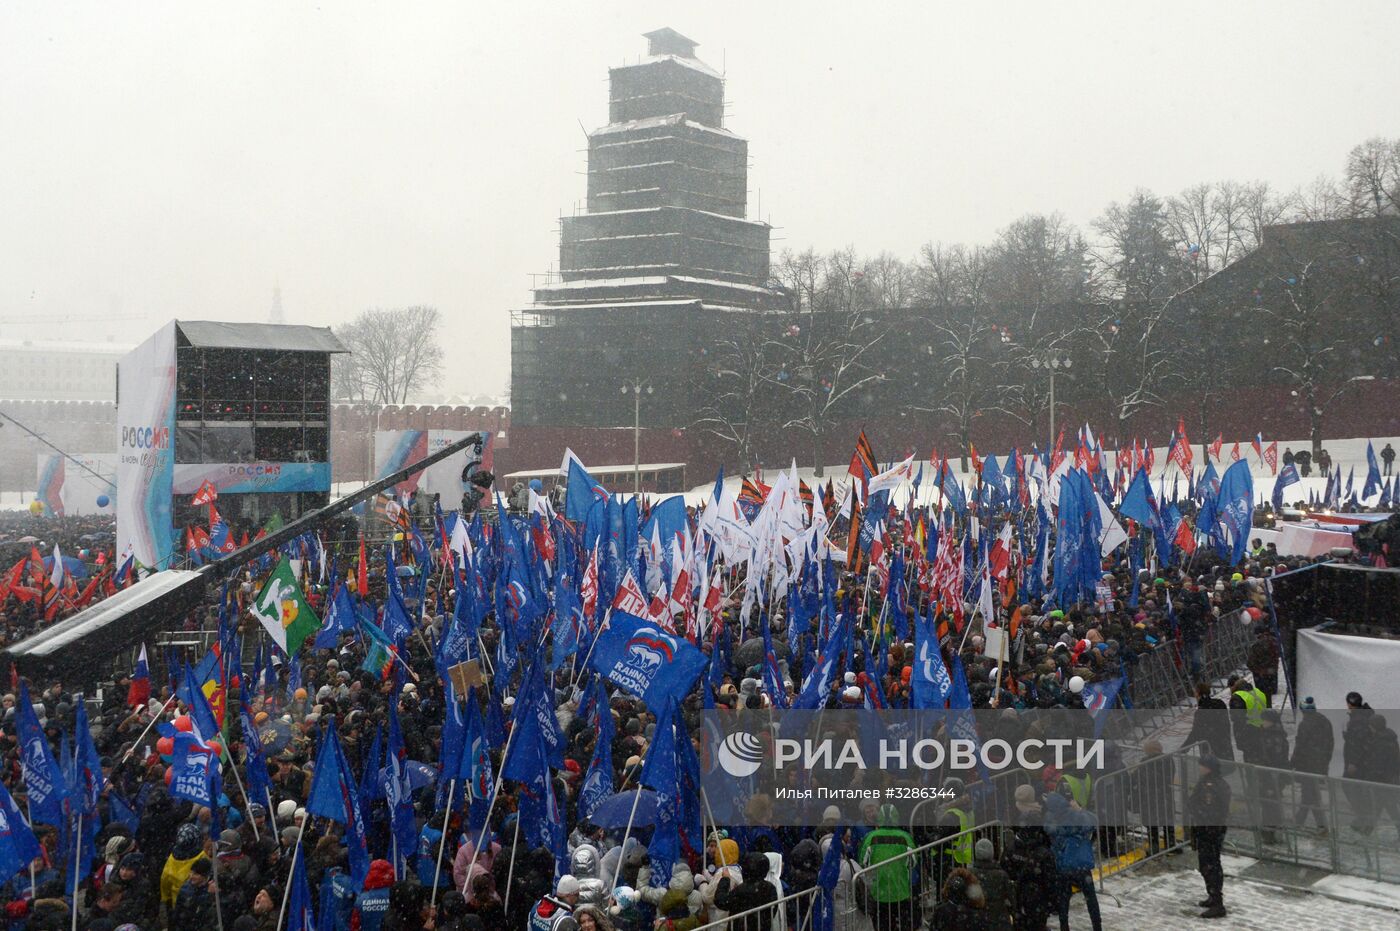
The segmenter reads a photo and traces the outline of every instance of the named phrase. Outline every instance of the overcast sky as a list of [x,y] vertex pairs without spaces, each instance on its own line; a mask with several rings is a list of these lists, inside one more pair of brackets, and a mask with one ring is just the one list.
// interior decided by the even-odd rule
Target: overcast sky
[[607,122],[607,70],[644,54],[643,32],[669,25],[700,43],[699,57],[726,74],[731,129],[750,140],[750,213],[774,224],[775,248],[842,247],[911,257],[928,240],[982,242],[1020,214],[1059,210],[1081,226],[1139,185],[1167,195],[1199,180],[1264,179],[1285,190],[1341,170],[1348,148],[1371,135],[1400,136],[1400,3],[1377,2],[971,3],[477,3],[63,3],[4,3],[0,16],[0,334],[139,340],[168,318],[264,320],[279,282],[288,321],[334,325],[366,307],[429,303],[444,312],[450,368],[440,388],[450,392],[503,394],[509,378],[509,310],[528,303],[531,277],[557,262],[556,219],[584,198],[584,129]]

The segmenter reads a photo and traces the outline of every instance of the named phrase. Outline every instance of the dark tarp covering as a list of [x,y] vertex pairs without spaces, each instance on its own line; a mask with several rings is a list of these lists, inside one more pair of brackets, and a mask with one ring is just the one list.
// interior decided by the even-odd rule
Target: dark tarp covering
[[349,351],[329,328],[300,325],[285,325],[212,321],[176,321],[177,330],[183,339],[181,344],[201,348],[208,348],[340,353]]
[[1376,633],[1387,630],[1392,636],[1400,635],[1400,570],[1378,569],[1343,563],[1323,563],[1277,576],[1269,581],[1272,605],[1278,619],[1283,655],[1291,679],[1296,682],[1296,631],[1332,623],[1376,628]]
[[155,634],[169,628],[173,619],[196,607],[202,602],[209,578],[206,572],[191,570],[168,570],[156,573],[124,590],[8,648],[3,655],[26,675],[57,674],[67,679],[90,681],[123,651],[154,638]]

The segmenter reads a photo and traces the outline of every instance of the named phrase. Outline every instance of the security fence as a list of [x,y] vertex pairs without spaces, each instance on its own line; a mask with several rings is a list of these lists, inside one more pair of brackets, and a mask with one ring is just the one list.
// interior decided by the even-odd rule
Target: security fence
[[809,931],[813,928],[815,902],[821,890],[815,887],[786,895],[769,904],[711,920],[705,924],[697,926],[693,931],[779,931]]
[[841,931],[869,931],[873,928],[918,928],[930,917],[941,896],[945,882],[953,869],[972,866],[972,852],[977,841],[984,838],[991,840],[998,858],[1003,850],[1002,824],[993,821],[953,833],[878,862],[861,863],[858,859],[848,877],[845,870],[835,889],[836,917],[835,927]]

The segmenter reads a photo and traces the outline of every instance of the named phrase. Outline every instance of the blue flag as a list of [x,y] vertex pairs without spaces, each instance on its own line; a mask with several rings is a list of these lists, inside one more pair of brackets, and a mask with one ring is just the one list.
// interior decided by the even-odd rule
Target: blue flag
[[817,875],[816,884],[820,891],[814,904],[814,915],[812,931],[833,931],[835,918],[834,890],[840,878],[844,840],[847,829],[845,825],[839,825],[829,839],[829,845],[823,857],[822,863]]
[[316,761],[311,788],[306,805],[307,812],[311,815],[328,818],[346,826],[344,841],[348,850],[351,876],[356,888],[362,888],[369,866],[364,820],[358,798],[358,788],[339,743],[334,720],[330,719],[326,724]]
[[305,872],[305,855],[298,855],[299,850],[293,852],[293,863],[287,915],[284,926],[287,931],[315,931],[313,915],[314,901],[310,893]]
[[912,707],[918,709],[942,709],[952,690],[952,683],[940,652],[933,616],[934,606],[931,601],[927,614],[915,616],[915,639],[916,661],[913,666],[911,677]]
[[16,719],[17,733],[21,749],[21,769],[28,796],[29,811],[34,821],[58,827],[64,824],[64,803],[67,793],[67,786],[49,743],[39,724],[29,696],[26,683],[21,682]]
[[1287,487],[1301,481],[1297,468],[1292,462],[1283,467],[1275,480],[1272,497],[1273,508],[1276,513],[1284,508],[1284,494]]
[[315,649],[335,649],[342,634],[354,632],[358,626],[354,604],[349,594],[348,586],[337,581],[326,612],[322,628],[317,634],[313,645]]
[[1217,494],[1213,521],[1208,529],[1221,557],[1229,559],[1231,565],[1240,563],[1246,555],[1252,523],[1253,499],[1253,480],[1248,464],[1245,460],[1240,460],[1227,469]]
[[1361,497],[1366,498],[1382,490],[1382,478],[1377,456],[1370,440],[1368,440],[1366,453],[1368,469]]
[[247,703],[240,702],[240,720],[246,753],[245,766],[247,777],[247,787],[252,801],[266,804],[270,799],[270,777],[262,747],[261,740]]
[[1082,698],[1084,706],[1092,715],[1094,722],[1094,739],[1099,739],[1108,718],[1107,712],[1112,709],[1119,693],[1126,681],[1125,677],[1121,676],[1106,682],[1089,683],[1084,686]]
[[[670,701],[657,716],[654,740],[647,748],[639,783],[654,789],[656,804],[656,819],[652,838],[648,845],[652,871],[652,887],[665,887],[669,881],[673,864],[680,857],[680,799],[679,770],[677,758],[677,741],[674,724],[678,714],[674,701]],[[682,739],[688,740],[688,736],[683,734]]]
[[[612,715],[605,701],[595,701],[594,708],[596,715],[595,726],[598,736],[596,740],[593,755],[578,796],[578,813],[580,820],[586,821],[598,804],[613,793],[613,767],[611,745],[613,738]],[[602,691],[601,680],[595,687],[598,691]]]
[[214,790],[218,765],[217,760],[209,749],[193,733],[177,732],[174,736],[174,750],[172,756],[172,779],[170,785],[170,794],[174,797],[188,800],[198,805],[210,808],[214,807],[217,794]]
[[23,818],[9,792],[0,783],[0,883],[7,883],[11,877],[27,868],[32,861],[40,855],[41,849],[36,837],[28,822]]
[[839,672],[841,654],[849,633],[847,615],[843,615],[839,623],[832,625],[820,655],[803,682],[802,689],[793,703],[793,709],[815,710],[824,707],[831,694],[831,690]]
[[196,733],[202,741],[213,740],[219,733],[219,727],[214,713],[202,688],[202,683],[208,679],[198,678],[195,671],[187,666],[185,680],[177,694],[177,698],[188,705],[190,718],[194,725]]
[[502,764],[502,772],[506,778],[527,782],[536,776],[534,754],[542,747],[546,764],[562,769],[564,740],[551,698],[552,693],[544,676],[544,663],[538,654],[528,670],[517,698],[513,714],[515,737],[511,740],[508,753]]
[[607,626],[598,636],[590,662],[591,667],[629,693],[642,698],[655,714],[669,702],[680,702],[691,689],[706,663],[705,655],[689,643],[663,631],[655,624],[621,611],[613,611]]
[[459,762],[458,775],[466,784],[464,792],[470,799],[468,826],[470,830],[479,833],[485,824],[495,780],[490,752],[492,747],[476,696],[476,691],[473,686],[469,690],[465,705],[463,747]]
[[608,499],[608,491],[593,478],[576,458],[570,457],[565,500],[565,517],[572,522],[578,523],[587,519],[589,511],[595,501]]
[[1145,467],[1140,467],[1125,493],[1119,509],[1122,516],[1133,520],[1145,528],[1156,530],[1160,525],[1160,517],[1157,504],[1151,488]]

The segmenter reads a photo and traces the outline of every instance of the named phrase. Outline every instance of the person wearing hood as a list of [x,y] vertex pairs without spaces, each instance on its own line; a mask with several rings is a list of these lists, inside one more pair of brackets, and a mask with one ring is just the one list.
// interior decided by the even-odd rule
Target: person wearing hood
[[163,866],[160,882],[160,899],[167,909],[173,908],[194,864],[198,861],[207,859],[203,834],[197,824],[187,823],[179,826],[172,849]]
[[[729,915],[762,908],[774,904],[778,898],[777,890],[767,878],[771,863],[766,855],[759,853],[750,853],[741,857],[740,870],[742,881],[739,885],[725,887],[726,879],[722,881],[714,896],[715,905]],[[773,916],[764,911],[742,918],[731,920],[730,927],[735,931],[764,931],[771,922]]]
[[727,890],[737,885],[743,880],[739,866],[740,856],[738,844],[732,839],[725,837],[714,839],[711,856],[712,868],[702,875],[698,885],[702,901],[702,906],[708,913],[712,921],[717,921],[727,917],[728,912],[715,905],[716,894],[722,888]]
[[472,900],[472,878],[483,873],[491,873],[497,856],[501,849],[500,844],[493,841],[487,841],[479,855],[475,855],[478,837],[469,836],[467,840],[461,844],[452,862],[452,877],[455,885],[464,895],[469,904]]
[[991,839],[983,837],[974,844],[974,874],[980,882],[985,908],[986,925],[992,931],[1011,931],[1013,918],[1017,911],[1017,890],[1009,874],[996,860],[995,847]]
[[[573,911],[578,902],[579,892],[579,884],[576,878],[566,873],[555,884],[553,892],[542,895],[528,911],[528,923],[523,926],[532,931],[577,931],[579,924],[573,916]],[[521,925],[508,925],[508,927],[518,927]]]
[[1049,837],[1038,823],[1028,823],[1017,827],[1007,839],[1003,863],[1016,889],[1015,928],[1043,929],[1050,913],[1055,892],[1055,861]]
[[1360,693],[1353,691],[1346,695],[1347,719],[1343,732],[1343,776],[1350,781],[1344,784],[1343,789],[1353,814],[1352,828],[1364,834],[1371,821],[1371,809],[1372,795],[1368,788],[1355,781],[1363,779],[1362,772],[1370,768],[1370,756],[1373,733],[1369,723],[1375,712]]
[[609,891],[601,873],[601,858],[596,847],[591,844],[584,843],[577,846],[572,852],[570,862],[570,872],[579,882],[579,903],[586,905],[606,906]]
[[1370,719],[1371,736],[1369,749],[1362,772],[1361,778],[1377,784],[1372,791],[1372,814],[1374,821],[1367,826],[1373,831],[1383,816],[1388,815],[1396,826],[1400,830],[1400,783],[1400,743],[1394,730],[1388,727],[1386,717],[1375,713]]
[[877,814],[878,826],[860,842],[859,863],[864,868],[876,867],[871,873],[866,891],[872,907],[866,911],[871,914],[875,928],[896,931],[919,926],[918,904],[910,878],[911,862],[908,855],[916,846],[913,837],[906,831],[898,827],[899,817],[895,806],[887,804],[880,807]]
[[350,931],[379,931],[389,908],[390,892],[394,882],[394,872],[392,864],[388,860],[377,859],[371,862],[365,881],[364,888],[356,897],[351,914]]
[[958,867],[950,871],[944,882],[941,898],[934,910],[932,928],[936,931],[990,931],[994,927],[990,922],[986,907],[985,891],[977,875],[967,868]]
[[1093,931],[1103,931],[1098,899],[1093,881],[1094,853],[1093,841],[1096,824],[1094,816],[1081,808],[1077,801],[1068,800],[1059,792],[1050,794],[1045,798],[1046,820],[1046,832],[1050,837],[1055,863],[1056,905],[1061,931],[1069,931],[1069,905],[1075,885],[1083,892]]
[[221,906],[224,912],[225,924],[231,924],[233,918],[245,912],[257,888],[259,880],[255,864],[242,850],[242,837],[236,830],[226,829],[220,835],[216,852]]
[[1328,772],[1335,746],[1335,737],[1331,723],[1326,716],[1318,713],[1313,697],[1309,696],[1302,701],[1302,714],[1299,724],[1290,766],[1298,776],[1301,787],[1299,806],[1294,818],[1295,827],[1304,827],[1311,813],[1320,831],[1325,832],[1329,829],[1322,803],[1321,786]]

